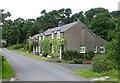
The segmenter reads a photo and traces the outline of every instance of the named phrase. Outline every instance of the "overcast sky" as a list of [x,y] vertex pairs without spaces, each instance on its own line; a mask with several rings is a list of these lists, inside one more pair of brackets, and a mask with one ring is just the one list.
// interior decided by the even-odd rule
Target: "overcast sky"
[[111,12],[112,11],[118,10],[118,3],[120,0],[0,0],[0,9],[5,9],[6,11],[10,11],[12,15],[10,18],[13,19],[17,19],[15,18],[21,17],[25,19],[31,18],[35,18],[40,16],[40,12],[44,9],[48,12],[54,10],[58,10],[62,8],[71,8],[72,10],[73,15],[75,13],[79,13],[77,12],[82,11],[84,12],[92,8],[98,7],[102,7],[107,9]]

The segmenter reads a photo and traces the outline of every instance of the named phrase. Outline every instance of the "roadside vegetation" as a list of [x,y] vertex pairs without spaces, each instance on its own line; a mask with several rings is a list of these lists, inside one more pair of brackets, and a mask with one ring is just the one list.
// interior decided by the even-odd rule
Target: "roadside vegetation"
[[7,49],[12,50],[17,50],[24,51],[24,44],[15,44],[17,45],[12,45],[8,47],[7,48]]
[[[2,62],[2,65],[0,65],[0,66],[2,66],[2,67],[0,67],[0,78],[2,78],[2,79],[8,79],[12,77],[15,77],[15,73],[12,67],[11,67],[11,65],[7,62],[7,60],[4,58],[4,56],[0,53],[0,59],[2,59],[0,60]],[[1,60],[2,60],[2,61]]]
[[74,72],[78,75],[88,78],[99,78],[104,76],[108,76],[111,77],[106,80],[108,81],[118,81],[118,70],[113,70],[107,71],[102,73],[94,72],[90,69],[83,69],[79,70],[74,70]]
[[25,51],[18,51],[16,52],[22,55],[26,56],[40,60],[49,61],[50,61],[51,63],[52,59],[45,57],[39,56],[34,54],[23,52]]

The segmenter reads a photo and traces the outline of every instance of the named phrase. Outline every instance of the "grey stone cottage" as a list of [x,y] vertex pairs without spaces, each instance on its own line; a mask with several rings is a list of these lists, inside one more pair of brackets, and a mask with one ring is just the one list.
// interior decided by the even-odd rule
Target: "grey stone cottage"
[[[93,51],[95,53],[104,53],[105,51],[104,45],[106,41],[100,37],[95,34],[89,29],[80,21],[75,21],[75,22],[63,25],[61,21],[59,24],[59,26],[51,29],[46,30],[46,31],[39,34],[35,35],[32,37],[36,42],[36,40],[40,41],[45,39],[43,38],[49,38],[53,39],[57,38],[59,39],[60,37],[64,38],[66,42],[65,43],[61,48],[60,46],[60,59],[62,55],[61,54],[62,51],[72,50],[74,51],[76,50],[81,53],[85,53],[91,51]],[[41,50],[41,46],[38,42],[37,46],[34,46],[33,48],[33,52],[35,52],[41,54],[42,54]],[[53,49],[52,48],[51,52],[54,53],[53,51],[55,50]]]

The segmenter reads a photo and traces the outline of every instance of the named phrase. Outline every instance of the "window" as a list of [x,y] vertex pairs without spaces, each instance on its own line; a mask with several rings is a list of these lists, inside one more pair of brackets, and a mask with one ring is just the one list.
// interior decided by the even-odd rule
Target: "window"
[[97,46],[94,46],[93,51],[95,53],[97,53]]
[[60,36],[60,30],[58,30],[57,33],[57,37],[59,40]]
[[85,47],[86,46],[82,45],[80,47],[80,53],[85,53]]
[[52,39],[54,39],[54,32],[52,32]]
[[102,45],[100,48],[100,53],[105,53],[105,49]]

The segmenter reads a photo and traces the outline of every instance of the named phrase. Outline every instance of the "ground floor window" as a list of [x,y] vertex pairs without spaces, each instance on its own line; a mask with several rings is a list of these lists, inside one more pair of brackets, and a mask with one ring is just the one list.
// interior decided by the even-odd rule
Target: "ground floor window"
[[100,49],[100,53],[105,53],[105,47],[101,46]]
[[97,53],[97,46],[94,46],[93,51],[95,53]]
[[84,45],[80,45],[80,53],[85,53],[85,46]]

